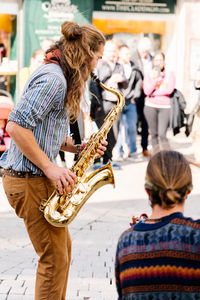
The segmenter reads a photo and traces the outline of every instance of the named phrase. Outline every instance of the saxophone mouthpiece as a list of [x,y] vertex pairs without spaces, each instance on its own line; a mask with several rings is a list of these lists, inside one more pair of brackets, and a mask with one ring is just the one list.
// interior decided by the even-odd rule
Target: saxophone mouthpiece
[[96,75],[95,75],[92,71],[90,75],[92,79],[92,80],[98,82],[96,83],[100,84],[100,81]]

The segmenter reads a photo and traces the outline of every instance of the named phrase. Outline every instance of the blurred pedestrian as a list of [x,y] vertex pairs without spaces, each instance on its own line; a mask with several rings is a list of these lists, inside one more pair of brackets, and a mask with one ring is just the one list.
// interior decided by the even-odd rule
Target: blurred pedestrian
[[144,113],[146,118],[151,136],[153,151],[157,148],[165,147],[169,148],[169,143],[166,134],[169,127],[170,119],[171,104],[171,100],[170,95],[174,91],[175,87],[175,76],[173,72],[166,70],[165,65],[165,57],[164,53],[158,52],[153,58],[153,63],[152,70],[144,76],[143,86],[144,92],[146,96],[145,101]]
[[122,93],[124,94],[125,100],[125,106],[123,107],[122,114],[121,130],[120,130],[118,138],[117,145],[120,157],[124,157],[124,152],[122,140],[122,125],[125,129],[125,141],[128,147],[128,157],[134,161],[138,161],[138,158],[136,142],[137,132],[137,112],[136,103],[139,99],[141,97],[143,76],[140,71],[134,64],[131,60],[131,52],[128,46],[123,44],[119,48],[119,58],[118,62],[123,66],[124,70],[125,77],[128,83],[128,87],[126,89],[122,89]]
[[151,40],[147,37],[142,37],[138,42],[137,48],[136,51],[134,51],[132,55],[132,59],[135,64],[141,71],[143,75],[144,75],[150,71],[152,67],[152,56],[150,52],[151,48]]
[[[95,72],[100,81],[106,86],[119,89],[127,87],[127,82],[125,78],[123,67],[117,62],[118,56],[118,47],[115,41],[111,40],[107,40],[105,46],[104,51],[103,58],[98,64]],[[117,103],[117,96],[112,93],[101,88],[97,82],[91,81],[90,90],[92,95],[90,115],[97,125],[98,128],[100,128],[104,122],[105,117],[110,111]],[[116,143],[119,131],[119,128],[121,119],[121,115],[118,115],[109,132],[107,136],[107,143],[108,141],[107,149],[103,157],[103,164],[107,164],[110,159],[112,162],[113,149]],[[100,168],[102,165],[100,159],[95,161],[93,168],[96,169]],[[113,163],[112,164],[114,168],[119,169],[120,165]]]
[[82,138],[82,140],[86,140],[87,141],[90,137],[92,133],[92,122],[90,116],[90,103],[91,105],[90,99],[89,88],[87,83],[84,96],[81,101],[80,105],[81,109],[81,112],[82,116],[80,121],[79,122],[79,126],[80,124],[82,125],[78,127],[80,128],[80,134]]
[[45,38],[41,41],[41,45],[40,43],[41,47],[41,48],[45,53],[53,44],[53,40],[49,38]]
[[[0,43],[0,64],[4,63],[3,62],[3,60],[6,56],[6,52],[7,54],[6,48],[4,44],[5,43]],[[0,89],[3,90],[7,90],[7,86],[8,84],[7,79],[5,75],[0,75]]]
[[[149,38],[148,37],[144,37],[139,40],[139,41],[136,49],[132,56],[132,60],[136,66],[142,72],[143,76],[151,70],[152,66],[152,55],[150,54],[151,46],[151,42]],[[137,107],[138,119],[138,130],[142,130],[139,132],[141,135],[141,142],[142,152],[144,156],[150,156],[150,154],[148,150],[148,137],[149,133],[148,130],[148,126],[144,113],[144,105],[145,95],[142,88],[140,99],[136,102]]]
[[[45,59],[45,63],[35,70],[28,79],[21,98],[16,107],[9,116],[7,130],[12,139],[10,147],[1,157],[0,164],[4,169],[3,184],[9,202],[19,217],[23,218],[32,243],[39,257],[36,279],[35,300],[64,300],[66,291],[71,254],[71,240],[67,227],[56,227],[47,222],[39,208],[42,199],[48,199],[56,188],[61,196],[63,192],[70,193],[77,180],[75,175],[70,170],[56,165],[56,158],[60,149],[74,153],[79,153],[82,145],[74,145],[67,135],[70,120],[77,120],[80,110],[80,104],[85,88],[86,82],[97,63],[98,59],[102,57],[105,40],[103,35],[92,25],[79,25],[74,22],[64,22],[61,26],[62,34],[61,39],[48,50]],[[97,150],[100,155],[104,154],[106,141],[101,143]]]
[[119,300],[136,299],[199,299],[200,291],[200,238],[200,220],[195,220],[184,216],[184,212],[185,202],[192,189],[192,176],[190,167],[188,162],[183,155],[175,151],[162,151],[155,154],[150,160],[147,167],[145,183],[145,187],[150,203],[152,210],[150,217],[146,217],[142,214],[141,220],[122,233],[117,245],[115,271],[116,277],[116,282]]
[[33,54],[30,60],[30,64],[29,67],[25,67],[20,70],[19,73],[19,95],[21,96],[22,93],[26,83],[29,77],[38,67],[42,65],[45,55],[45,54],[44,50],[40,49],[36,49],[33,53]]

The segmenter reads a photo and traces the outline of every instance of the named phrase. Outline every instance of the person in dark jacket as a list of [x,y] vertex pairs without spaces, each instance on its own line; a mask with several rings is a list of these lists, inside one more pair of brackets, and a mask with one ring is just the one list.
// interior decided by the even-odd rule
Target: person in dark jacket
[[[125,105],[122,111],[122,124],[125,129],[125,141],[128,147],[128,156],[131,160],[138,161],[136,142],[137,132],[137,121],[138,121],[136,104],[137,100],[141,97],[142,89],[142,83],[143,79],[142,74],[138,68],[134,64],[131,60],[131,53],[129,47],[124,44],[119,47],[119,63],[123,66],[126,79],[127,79],[128,85],[127,89],[122,89],[122,93],[124,94],[125,100]],[[117,144],[120,157],[123,157],[124,151],[122,143],[122,134],[121,129],[119,135]]]
[[[100,81],[109,88],[110,87],[120,89],[127,87],[127,82],[124,75],[123,67],[117,62],[118,48],[117,44],[112,40],[108,40],[105,45],[103,59],[97,64],[96,74]],[[100,128],[104,122],[105,117],[110,111],[117,103],[117,96],[112,93],[101,88],[97,82],[91,81],[90,86],[90,91],[92,95],[90,116],[95,122],[98,128]],[[117,140],[121,118],[119,114],[110,130],[107,137],[107,143],[108,141],[107,149],[103,156],[103,165],[108,163],[110,159],[112,162],[112,152]],[[93,168],[97,169],[101,167],[100,159],[95,161]],[[113,167],[120,170],[120,165],[113,163]]]

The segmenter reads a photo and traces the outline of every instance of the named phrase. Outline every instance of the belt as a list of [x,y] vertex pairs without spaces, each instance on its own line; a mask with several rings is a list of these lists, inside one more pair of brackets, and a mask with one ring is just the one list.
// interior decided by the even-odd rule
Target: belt
[[34,178],[46,176],[43,174],[34,174],[30,172],[16,171],[12,169],[4,169],[3,172],[4,175],[7,175],[12,177],[25,178],[26,176],[26,175],[30,178]]

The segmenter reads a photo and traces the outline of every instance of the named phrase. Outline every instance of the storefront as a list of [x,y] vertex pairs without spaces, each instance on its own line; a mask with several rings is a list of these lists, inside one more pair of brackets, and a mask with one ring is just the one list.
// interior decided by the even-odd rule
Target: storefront
[[176,87],[184,93],[189,109],[193,106],[196,100],[196,96],[194,92],[193,83],[199,59],[200,47],[200,38],[197,29],[200,25],[199,12],[200,14],[200,1],[193,0],[189,1],[183,0],[92,0],[23,0],[19,0],[22,4],[22,20],[21,47],[19,63],[21,67],[28,66],[34,50],[41,47],[41,43],[45,38],[49,38],[54,41],[60,38],[60,26],[63,21],[68,20],[74,20],[81,24],[86,23],[92,23],[106,34],[115,36],[116,38],[131,42],[130,47],[134,49],[140,36],[147,35],[152,39],[153,45],[152,52],[160,49],[166,54],[166,63],[168,67],[176,73]]
[[114,36],[118,40],[127,44],[133,52],[134,51],[141,36],[149,36],[152,42],[152,50],[151,48],[152,55],[157,50],[165,48],[165,41],[170,39],[168,35],[169,29],[174,27],[176,17],[175,12],[177,2],[175,1],[125,1],[120,0],[114,1],[99,0],[101,1],[94,1],[93,24],[106,34]]
[[120,0],[114,1],[107,1],[102,0],[98,1],[94,1],[93,24],[96,26],[106,34],[112,34],[117,32],[121,32],[134,34],[140,34],[153,33],[163,35],[166,30],[166,20],[170,19],[174,16],[175,12],[176,1],[124,1]]
[[30,62],[30,58],[32,55],[34,50],[41,48],[42,43],[45,39],[49,39],[53,41],[59,40],[61,33],[61,25],[65,20],[71,21],[75,21],[81,24],[91,23],[93,2],[92,0],[86,0],[82,1],[78,0],[45,0],[23,0],[23,26],[24,30],[23,49],[23,59],[22,66],[28,66]]
[[30,65],[30,60],[35,50],[40,49],[44,40],[48,39],[54,42],[55,41],[59,40],[61,33],[61,24],[65,21],[75,21],[81,24],[87,23],[91,23],[92,17],[93,0],[85,0],[83,1],[75,0],[8,0],[0,0],[0,44],[3,43],[6,49],[6,55],[0,65],[0,75],[5,76],[6,80],[6,90],[12,93],[15,103],[19,97],[19,74],[21,69]]
[[176,78],[176,87],[182,91],[185,96],[187,103],[187,110],[190,111],[197,100],[197,94],[194,88],[194,80],[196,75],[196,71],[200,64],[200,35],[197,29],[200,25],[200,1],[192,0],[142,0],[99,0],[94,2],[93,24],[106,34],[112,35],[123,42],[127,43],[131,49],[135,48],[139,38],[144,35],[149,36],[153,43],[152,53],[159,49],[165,53],[166,57],[166,63],[167,67],[175,72]]
[[[200,1],[192,0],[109,0],[18,0],[0,0],[0,42],[6,45],[7,54],[4,63],[15,69],[13,72],[18,73],[21,68],[29,65],[31,56],[36,49],[41,48],[42,41],[47,38],[53,41],[58,40],[60,36],[60,26],[63,21],[68,20],[74,20],[81,24],[86,23],[92,23],[107,35],[112,35],[121,40],[128,43],[133,50],[140,36],[147,35],[153,40],[153,51],[160,49],[166,54],[167,62],[168,67],[174,71],[176,75],[176,85],[184,94],[189,105],[192,107],[196,100],[193,85],[193,81],[195,77],[195,72],[200,62],[200,35],[197,29],[200,25]],[[15,74],[8,75],[8,86],[14,95],[12,89],[16,86],[11,83],[15,81]],[[16,69],[16,60],[18,66]],[[2,63],[0,67],[2,71]]]

